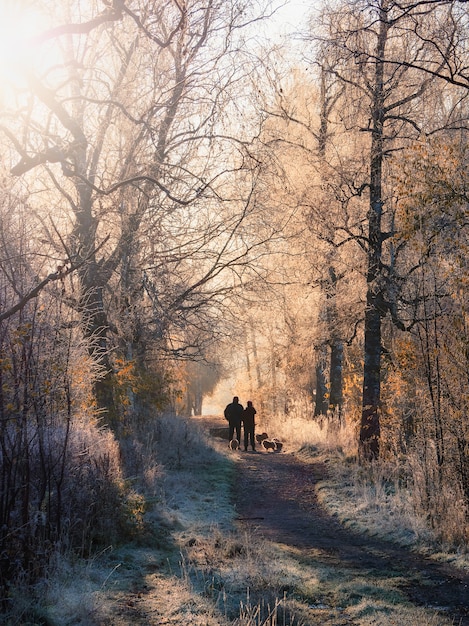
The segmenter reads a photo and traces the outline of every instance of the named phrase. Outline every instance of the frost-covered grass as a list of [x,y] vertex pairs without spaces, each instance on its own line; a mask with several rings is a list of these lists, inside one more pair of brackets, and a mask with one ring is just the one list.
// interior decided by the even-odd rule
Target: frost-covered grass
[[[401,487],[393,469],[385,463],[376,465],[371,473],[367,473],[355,464],[346,462],[343,458],[336,456],[329,465],[329,475],[317,488],[318,498],[325,508],[347,527],[379,537],[391,540],[439,560],[444,560],[464,569],[469,569],[469,546],[463,543],[457,544],[442,541],[440,532],[430,526],[427,516],[416,509],[415,497],[411,489]],[[448,520],[452,519],[452,510],[448,509]],[[448,523],[453,524],[454,520]]]
[[284,444],[283,450],[287,452],[297,451],[304,447],[316,446],[323,452],[339,452],[346,457],[355,458],[357,453],[357,436],[355,427],[345,422],[339,427],[333,427],[326,421],[318,421],[304,417],[282,416],[278,418],[264,418],[256,427],[256,432],[266,432],[270,437],[280,439]]
[[317,493],[320,501],[327,510],[349,528],[392,540],[413,549],[417,549],[432,557],[452,563],[462,568],[469,568],[469,548],[464,533],[467,523],[464,517],[464,509],[450,489],[440,494],[438,526],[429,524],[428,512],[421,510],[422,488],[417,477],[422,473],[415,451],[408,459],[408,472],[413,481],[402,482],[402,469],[397,462],[381,461],[362,469],[357,462],[357,448],[358,434],[356,426],[344,420],[341,426],[330,425],[326,419],[322,422],[298,416],[281,416],[262,420],[257,427],[258,432],[266,431],[270,437],[277,437],[283,441],[285,451],[299,455],[305,461],[325,461],[329,471],[323,482],[318,485]]
[[[143,437],[131,484],[145,499],[141,533],[132,541],[118,546],[110,545],[92,559],[58,563],[55,571],[41,588],[35,614],[52,626],[121,626],[151,624],[210,626],[332,626],[352,622],[360,626],[402,624],[441,626],[451,624],[449,620],[430,611],[410,606],[396,590],[396,580],[391,577],[376,583],[354,574],[348,575],[313,551],[305,552],[290,546],[268,542],[236,527],[231,491],[236,456],[229,452],[225,441],[210,438],[202,427],[204,421],[167,418],[154,425],[156,430]],[[404,501],[398,514],[397,495],[384,484],[378,475],[374,486],[362,475],[355,462],[353,435],[348,427],[332,431],[310,420],[290,419],[280,424],[266,424],[270,434],[284,440],[286,452],[292,452],[311,462],[320,459],[328,464],[330,476],[319,485],[318,494],[325,507],[349,526],[390,536],[399,535],[410,544],[416,536],[427,538],[425,527],[418,526],[414,518],[406,519]]]

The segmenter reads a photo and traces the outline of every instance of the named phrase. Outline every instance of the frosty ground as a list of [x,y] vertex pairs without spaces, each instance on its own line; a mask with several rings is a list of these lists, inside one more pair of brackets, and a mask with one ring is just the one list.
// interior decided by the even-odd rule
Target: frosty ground
[[372,485],[361,477],[360,470],[344,444],[351,433],[330,432],[309,421],[285,424],[282,432],[277,431],[285,443],[282,453],[230,451],[226,440],[213,435],[225,425],[220,417],[214,416],[185,420],[167,419],[155,455],[144,452],[146,481],[145,510],[141,515],[141,534],[125,546],[110,546],[91,561],[59,564],[46,592],[43,612],[46,624],[85,624],[96,626],[152,625],[249,626],[339,625],[403,624],[424,625],[469,624],[469,560],[463,546],[450,550],[437,541],[423,521],[411,514],[404,494],[378,475]]

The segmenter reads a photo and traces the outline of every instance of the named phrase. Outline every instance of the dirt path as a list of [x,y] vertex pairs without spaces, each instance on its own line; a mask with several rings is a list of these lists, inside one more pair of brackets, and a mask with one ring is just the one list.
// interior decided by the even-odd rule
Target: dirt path
[[[393,544],[349,532],[319,506],[316,496],[316,484],[327,476],[327,467],[320,463],[306,463],[291,453],[241,452],[234,453],[238,466],[238,480],[236,490],[236,504],[239,525],[268,540],[289,548],[299,549],[305,558],[310,558],[314,564],[326,568],[331,578],[336,577],[342,586],[346,580],[366,580],[368,585],[361,585],[360,594],[378,596],[381,591],[389,595],[391,585],[398,594],[414,605],[430,608],[452,619],[454,624],[469,625],[469,575],[444,564],[440,564],[419,556]],[[333,608],[336,600],[332,591],[321,602]],[[330,588],[335,587],[332,579]],[[213,429],[216,420],[211,423]]]

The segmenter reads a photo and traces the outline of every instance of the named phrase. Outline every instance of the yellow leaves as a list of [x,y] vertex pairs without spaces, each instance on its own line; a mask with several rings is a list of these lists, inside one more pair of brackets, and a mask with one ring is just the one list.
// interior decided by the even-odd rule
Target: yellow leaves
[[30,323],[20,324],[14,331],[13,334],[14,337],[19,338],[26,337],[29,335],[32,328],[32,324]]
[[[119,386],[122,390],[127,389],[135,393],[137,393],[139,386],[139,378],[136,367],[135,361],[132,360],[128,361],[122,358],[117,358],[115,363],[116,369],[116,379]],[[126,403],[126,398],[124,395],[123,401]]]
[[397,234],[395,238],[398,242],[414,242],[421,254],[426,254],[425,246],[427,241],[444,249],[454,248],[453,238],[458,235],[460,224],[465,224],[465,219],[468,196],[466,189],[469,178],[469,148],[458,140],[447,139],[446,143],[432,138],[422,138],[400,153],[393,161],[393,174],[391,179],[392,191],[395,201],[395,223]]
[[396,360],[401,370],[408,371],[414,371],[417,367],[417,361],[415,344],[411,337],[403,337],[395,341],[394,352]]
[[133,379],[135,375],[135,363],[133,360],[129,361],[125,361],[123,358],[116,358],[116,373],[117,379],[123,383],[127,380],[127,382]]
[[9,358],[0,358],[0,369],[4,372],[9,372],[12,370],[12,366],[11,359]]
[[31,323],[25,323],[20,325],[12,331],[11,340],[13,346],[20,347],[24,345],[31,340],[32,336],[32,331],[31,333],[33,327]]

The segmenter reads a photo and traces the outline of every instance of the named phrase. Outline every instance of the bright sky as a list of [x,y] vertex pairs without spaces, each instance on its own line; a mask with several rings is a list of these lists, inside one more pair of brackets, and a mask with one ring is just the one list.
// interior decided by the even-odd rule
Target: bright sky
[[16,82],[21,65],[33,61],[38,53],[38,49],[28,44],[31,38],[48,29],[50,25],[44,13],[41,13],[36,0],[0,0],[0,81]]
[[21,54],[28,39],[39,33],[48,26],[44,15],[33,1],[21,0],[0,0],[0,54],[2,58],[9,57],[14,57]]
[[305,26],[307,16],[315,2],[315,0],[289,0],[283,3],[285,5],[280,7],[276,13],[275,21],[279,34],[289,34],[299,30]]
[[[53,25],[47,15],[41,11],[41,6],[48,5],[37,0],[0,0],[0,103],[3,99],[2,95],[8,88],[8,84],[16,86],[21,79],[21,66],[40,63],[39,57],[45,57],[50,61],[53,54],[47,46],[34,47],[28,44],[29,40],[47,30]],[[279,7],[269,24],[265,23],[265,34],[273,43],[276,39],[280,43],[291,35],[291,52],[295,46],[293,34],[305,27],[308,14],[313,6],[321,0],[274,0],[274,4]]]
[[[28,50],[27,41],[33,37],[43,32],[52,26],[45,14],[40,11],[40,3],[35,0],[0,0],[0,66],[0,70],[5,71],[5,67],[21,61],[32,52]],[[275,0],[275,5],[279,6],[274,17],[269,22],[269,30],[278,35],[287,35],[300,29],[306,24],[306,15],[318,0]]]

